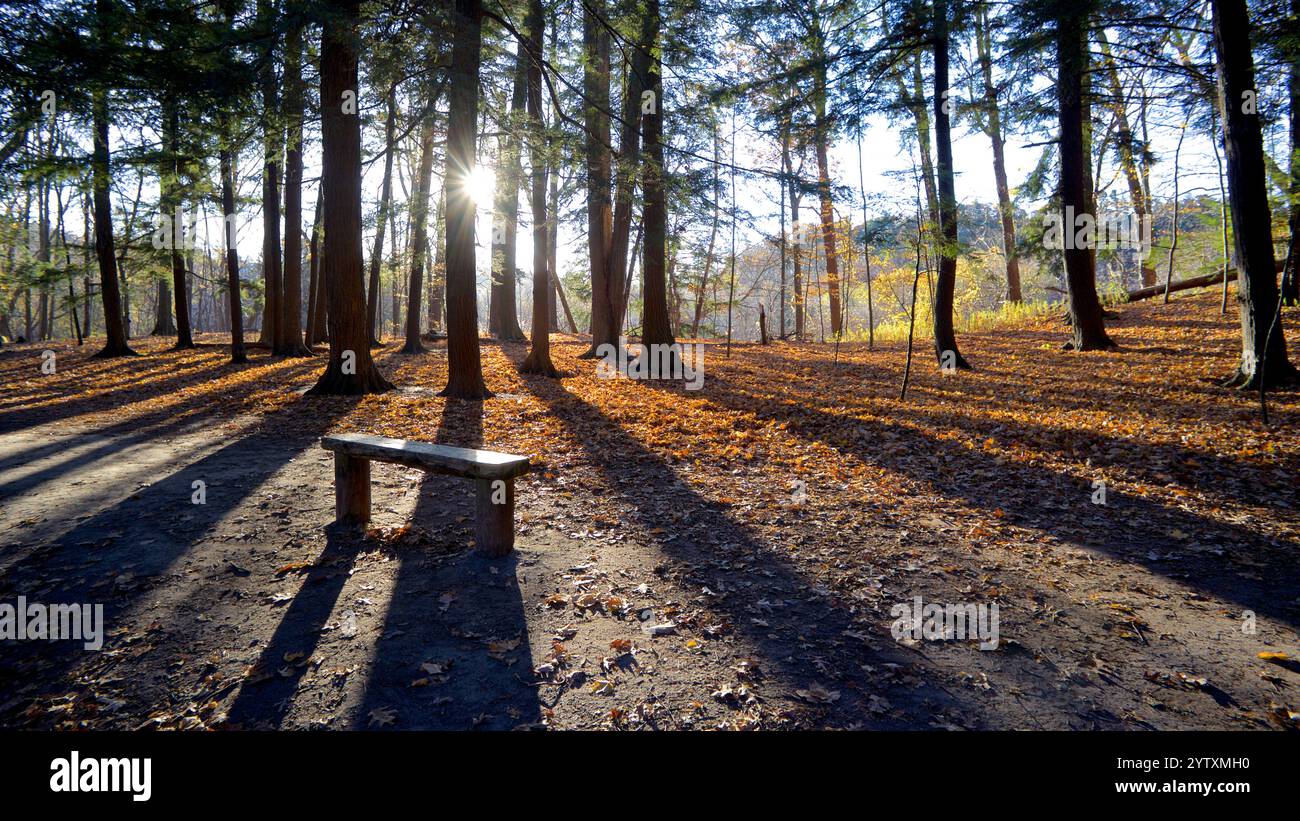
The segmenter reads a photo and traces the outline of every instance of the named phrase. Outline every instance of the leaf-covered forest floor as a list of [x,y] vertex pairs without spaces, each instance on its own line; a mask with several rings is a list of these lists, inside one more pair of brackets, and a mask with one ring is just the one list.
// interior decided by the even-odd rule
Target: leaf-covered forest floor
[[[1272,427],[1261,427],[1256,396],[1216,388],[1238,351],[1236,313],[1222,318],[1212,292],[1122,307],[1110,326],[1122,352],[1068,354],[1059,317],[961,338],[975,371],[944,377],[921,342],[906,402],[897,400],[904,348],[799,344],[707,346],[703,390],[596,377],[577,337],[553,336],[557,364],[575,375],[558,382],[515,373],[527,347],[484,342],[485,378],[497,397],[481,403],[443,400],[445,345],[404,357],[391,342],[376,357],[402,392],[359,399],[304,397],[323,360],[274,360],[255,350],[250,364],[232,367],[217,335],[196,351],[170,352],[166,340],[133,340],[143,358],[101,361],[70,344],[10,346],[0,356],[0,600],[103,602],[107,637],[100,653],[67,641],[0,644],[0,726],[76,728],[967,728],[1280,728],[1300,723],[1300,488],[1300,391],[1271,395]],[[516,554],[494,562],[473,553],[471,483],[391,465],[374,465],[374,520],[369,530],[334,527],[331,457],[316,444],[323,432],[349,430],[529,454],[537,467],[519,481]],[[895,641],[890,608],[918,596],[931,603],[998,603],[1001,646],[988,652],[973,641]],[[41,349],[57,351],[57,374],[41,375]],[[191,504],[196,479],[206,483],[206,504]],[[1094,504],[1095,480],[1106,482],[1106,505]]]

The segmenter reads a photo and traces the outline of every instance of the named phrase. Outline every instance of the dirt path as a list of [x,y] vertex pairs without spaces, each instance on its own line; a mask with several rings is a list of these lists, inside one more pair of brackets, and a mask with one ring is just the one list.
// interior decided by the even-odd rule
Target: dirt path
[[[702,391],[594,377],[582,339],[555,337],[552,352],[571,376],[560,381],[519,376],[524,346],[483,343],[484,371],[497,396],[480,404],[438,399],[430,386],[446,383],[445,347],[415,357],[381,349],[379,364],[404,391],[361,399],[302,397],[320,362],[266,357],[231,367],[216,336],[194,351],[171,351],[165,339],[136,339],[143,357],[107,361],[58,343],[58,373],[44,375],[37,344],[0,350],[0,547],[0,600],[103,603],[109,636],[101,652],[45,642],[0,642],[0,727],[573,728],[1293,728],[1300,725],[1300,486],[1300,393],[1275,394],[1273,428],[1260,427],[1255,399],[1213,386],[1235,360],[1238,331],[1211,294],[1123,308],[1110,326],[1123,351],[1082,356],[1062,352],[1056,317],[967,337],[979,368],[951,379],[919,368],[905,403],[896,396],[903,351],[899,346],[738,345],[730,358],[711,347]],[[351,430],[530,454],[537,469],[519,482],[517,554],[490,562],[472,552],[469,482],[376,464],[371,531],[332,529],[332,463],[316,441],[327,430]],[[897,607],[926,604],[998,607],[998,648],[982,652],[978,641],[893,635]],[[1106,504],[1093,504],[1097,479],[1107,482]]]
[[[1241,605],[1194,591],[1194,571],[1169,575],[1083,550],[1028,540],[1016,554],[984,552],[946,531],[942,513],[920,527],[843,530],[795,505],[761,531],[737,521],[649,462],[608,478],[627,490],[617,498],[581,488],[582,455],[553,460],[546,471],[521,480],[517,556],[493,563],[472,552],[469,483],[386,465],[374,470],[375,525],[368,535],[324,526],[332,517],[331,461],[310,436],[272,436],[241,419],[153,434],[78,428],[65,422],[0,435],[0,600],[103,602],[109,639],[100,653],[60,644],[6,642],[0,667],[0,722],[3,726],[368,728],[831,727],[991,728],[1262,727],[1300,681],[1295,671],[1255,659],[1261,650],[1295,650],[1297,636],[1284,620],[1257,613],[1255,635],[1243,634]],[[893,641],[889,608],[918,594],[933,602],[961,601],[982,585],[1000,587],[1001,646],[993,653],[961,641]],[[855,580],[848,593],[818,583],[822,562],[840,562],[835,578]],[[671,524],[671,536],[643,537],[658,518]],[[1172,564],[1199,560],[1194,551],[1164,558]],[[192,503],[196,480],[205,483],[205,504]],[[1155,543],[1137,548],[1158,554],[1172,549]]]

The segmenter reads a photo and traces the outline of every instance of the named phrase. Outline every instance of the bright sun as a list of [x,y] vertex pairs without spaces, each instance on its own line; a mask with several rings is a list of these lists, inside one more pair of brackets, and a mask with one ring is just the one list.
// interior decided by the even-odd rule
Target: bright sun
[[470,176],[467,187],[467,193],[472,197],[476,204],[483,205],[490,204],[493,197],[495,182],[495,174],[487,165],[476,165]]

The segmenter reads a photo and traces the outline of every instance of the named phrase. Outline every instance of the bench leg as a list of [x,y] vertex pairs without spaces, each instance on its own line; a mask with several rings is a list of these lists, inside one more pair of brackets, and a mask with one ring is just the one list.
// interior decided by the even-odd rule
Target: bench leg
[[334,455],[336,503],[336,521],[341,524],[366,523],[370,517],[370,460],[347,455],[336,451]]
[[513,521],[514,501],[514,478],[493,480],[476,479],[476,511],[475,538],[477,549],[490,557],[502,557],[513,551],[514,539]]

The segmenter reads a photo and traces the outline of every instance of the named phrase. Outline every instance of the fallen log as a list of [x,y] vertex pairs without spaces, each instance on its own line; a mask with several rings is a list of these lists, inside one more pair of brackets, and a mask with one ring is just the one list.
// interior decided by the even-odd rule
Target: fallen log
[[[1180,280],[1170,283],[1168,289],[1170,293],[1222,283],[1224,271],[1221,269],[1212,273]],[[1127,293],[1126,302],[1134,302],[1165,294],[1166,284],[1162,283],[1141,288]],[[1238,272],[1234,267],[1227,269],[1228,282],[1234,281],[1238,276]],[[1275,264],[1278,274],[1282,271],[1286,260],[1278,260]]]
[[[1169,284],[1168,289],[1170,293],[1222,283],[1224,274],[1222,269],[1213,273],[1176,281]],[[1163,295],[1166,289],[1165,282],[1128,292],[1126,302],[1133,302]],[[1236,269],[1228,269],[1228,281],[1234,281],[1238,275]]]

